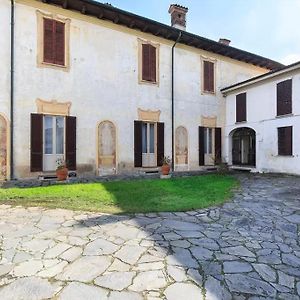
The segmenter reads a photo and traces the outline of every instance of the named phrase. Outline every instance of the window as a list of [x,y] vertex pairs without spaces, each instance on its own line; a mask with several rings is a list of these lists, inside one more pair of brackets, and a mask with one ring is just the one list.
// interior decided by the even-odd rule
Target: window
[[44,50],[43,55],[43,60],[45,63],[49,63],[62,66],[65,66],[65,23],[58,21],[52,19],[44,18],[44,24],[43,47]]
[[246,101],[246,93],[243,93],[236,96],[236,122],[243,122],[247,120],[247,116]]
[[138,41],[139,43],[139,81],[140,83],[144,83],[157,84],[158,82],[159,74],[158,69],[159,69],[158,65],[159,49],[159,45],[144,41],[139,39]]
[[44,68],[50,68],[57,69],[65,71],[69,71],[69,46],[70,28],[70,24],[71,20],[52,14],[44,13],[38,10],[37,12],[37,66]]
[[215,91],[215,63],[211,61],[205,60],[203,60],[203,92],[212,93],[216,92]]
[[213,129],[211,128],[205,128],[204,131],[204,154],[212,154],[213,134]]
[[277,84],[277,116],[285,115],[287,114],[291,114],[292,112],[292,81],[291,79],[283,81]]
[[278,128],[278,155],[288,156],[292,156],[293,155],[292,146],[292,138],[293,130],[292,126],[287,126],[289,127],[282,127]]

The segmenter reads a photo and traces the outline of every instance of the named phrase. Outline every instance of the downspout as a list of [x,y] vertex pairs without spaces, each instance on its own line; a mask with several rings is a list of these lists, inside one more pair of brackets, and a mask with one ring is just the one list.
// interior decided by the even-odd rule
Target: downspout
[[175,116],[174,115],[175,111],[174,94],[174,52],[176,44],[178,43],[182,35],[182,32],[180,31],[177,39],[173,45],[172,48],[172,74],[171,93],[172,111],[172,153],[171,168],[174,173],[174,169],[175,163],[174,164],[175,157],[174,140],[174,120]]
[[14,29],[15,15],[15,11],[14,0],[11,0],[11,39],[10,43],[11,48],[10,51],[11,59],[11,63],[10,92],[10,179],[13,180],[14,178],[14,169],[13,167],[14,163],[13,148],[14,144],[13,140],[14,134],[13,133],[14,126],[13,128],[14,120]]

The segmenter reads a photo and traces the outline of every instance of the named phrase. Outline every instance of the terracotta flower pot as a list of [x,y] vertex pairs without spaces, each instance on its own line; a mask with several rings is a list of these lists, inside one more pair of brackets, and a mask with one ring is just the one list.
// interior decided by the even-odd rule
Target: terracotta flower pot
[[58,179],[58,181],[63,181],[67,179],[68,175],[68,168],[64,167],[64,168],[57,169],[56,171],[56,175]]
[[163,164],[161,168],[162,174],[163,175],[169,175],[170,170],[170,166],[166,164],[164,166]]

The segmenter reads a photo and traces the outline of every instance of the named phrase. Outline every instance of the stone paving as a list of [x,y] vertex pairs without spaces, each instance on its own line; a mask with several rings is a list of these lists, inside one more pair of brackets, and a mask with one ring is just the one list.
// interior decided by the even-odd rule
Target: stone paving
[[70,300],[85,299],[135,300],[144,299],[150,300],[165,299],[209,300],[226,299],[300,299],[300,177],[286,177],[241,175],[241,189],[236,191],[233,200],[220,207],[183,213],[161,213],[137,214],[133,216],[121,216],[70,211],[58,209],[26,208],[1,205],[0,210],[1,259],[0,264],[0,300],[66,299]]

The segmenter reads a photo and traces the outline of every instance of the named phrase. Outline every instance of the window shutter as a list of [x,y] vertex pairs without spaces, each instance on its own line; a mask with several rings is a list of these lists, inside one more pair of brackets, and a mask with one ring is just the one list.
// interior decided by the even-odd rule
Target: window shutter
[[204,166],[204,127],[199,126],[199,164],[200,166]]
[[142,121],[134,121],[134,166],[137,167],[142,167]]
[[65,24],[61,22],[56,21],[55,24],[55,64],[61,65],[64,66],[65,64]]
[[142,80],[150,81],[150,67],[149,63],[150,57],[150,45],[148,44],[142,44]]
[[156,48],[154,46],[150,45],[149,44],[150,48],[148,49],[150,49],[149,53],[150,55],[150,59],[149,63],[150,67],[149,66],[150,72],[150,81],[152,82],[156,82]]
[[216,164],[220,164],[222,161],[222,151],[221,134],[221,128],[215,128],[215,158]]
[[67,116],[66,119],[66,162],[69,169],[70,170],[76,170],[76,117],[71,116]]
[[162,166],[162,162],[164,157],[164,123],[157,123],[157,166]]
[[293,155],[293,149],[292,151],[293,146],[292,137],[293,133],[292,126],[288,126],[290,127],[282,127],[278,128],[278,155]]
[[44,18],[44,38],[43,42],[44,52],[44,62],[53,63],[54,63],[54,51],[55,53],[54,44],[54,21],[50,19]]
[[236,122],[242,122],[247,120],[246,101],[246,93],[243,93],[236,96]]
[[293,132],[292,131],[292,126],[288,126],[290,127],[286,127],[285,132],[286,130],[286,142],[285,140],[286,148],[286,155],[293,155],[293,149],[292,151],[293,146],[292,137]]
[[277,114],[278,116],[292,113],[292,80],[290,79],[284,81],[277,84]]
[[204,91],[210,92],[214,92],[214,63],[209,61],[204,61],[203,64],[204,64],[203,66],[204,70],[203,68],[204,77],[203,79],[204,81],[204,86],[203,84]]
[[142,80],[153,82],[156,82],[156,48],[153,46],[149,44],[142,44]]
[[41,114],[31,114],[31,151],[30,149],[31,155],[31,172],[36,172],[43,171],[43,115]]

